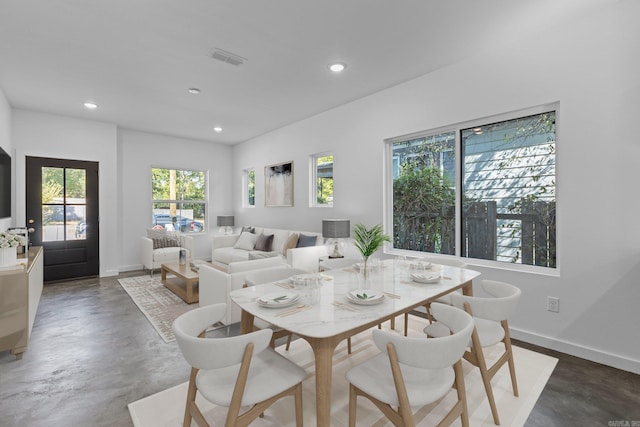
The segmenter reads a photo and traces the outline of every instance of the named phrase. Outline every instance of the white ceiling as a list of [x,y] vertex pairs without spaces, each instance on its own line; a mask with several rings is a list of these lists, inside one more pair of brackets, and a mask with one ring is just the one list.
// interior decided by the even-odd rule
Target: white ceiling
[[[0,0],[0,85],[12,107],[113,123],[125,128],[228,144],[234,144],[419,76],[495,47],[540,32],[608,0],[218,0]],[[234,66],[208,57],[214,48],[220,48],[248,59],[244,65]],[[328,71],[327,65],[335,60],[349,64],[345,72],[337,76]],[[82,106],[89,99],[100,106],[92,112]],[[201,88],[200,95],[192,95],[186,90],[191,87]],[[214,124],[223,127],[223,133],[212,132]]]

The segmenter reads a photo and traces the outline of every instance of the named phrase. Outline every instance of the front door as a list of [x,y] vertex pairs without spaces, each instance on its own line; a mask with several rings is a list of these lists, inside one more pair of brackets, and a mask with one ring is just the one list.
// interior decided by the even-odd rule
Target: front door
[[81,161],[34,157],[26,157],[26,199],[27,227],[34,229],[29,236],[31,244],[43,247],[44,259],[44,280],[49,281],[99,275],[98,191],[98,163]]

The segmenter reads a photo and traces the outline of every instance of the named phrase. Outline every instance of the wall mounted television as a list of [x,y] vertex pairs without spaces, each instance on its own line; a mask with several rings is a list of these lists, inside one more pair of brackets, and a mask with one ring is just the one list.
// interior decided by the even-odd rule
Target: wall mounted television
[[11,180],[12,176],[11,169],[11,157],[0,146],[0,218],[6,218],[11,217],[12,206],[11,205]]

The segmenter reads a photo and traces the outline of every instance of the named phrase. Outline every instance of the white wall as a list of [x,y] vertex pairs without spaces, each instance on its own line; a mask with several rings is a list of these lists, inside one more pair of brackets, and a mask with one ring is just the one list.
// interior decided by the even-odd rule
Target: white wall
[[[13,153],[13,149],[11,141],[11,108],[2,89],[0,87],[0,147],[6,152],[12,156],[12,163],[15,163]],[[0,231],[5,231],[8,227],[12,226],[12,218],[4,218],[0,220]],[[12,194],[12,199],[15,199],[15,190]],[[11,169],[15,171],[15,166]],[[13,205],[15,207],[15,201]]]
[[[640,28],[635,21],[640,14],[640,2],[625,1],[604,7],[587,16],[578,16],[573,24],[559,28],[543,28],[538,36],[511,46],[506,46],[278,130],[234,147],[234,207],[237,224],[265,225],[320,231],[322,218],[343,217],[370,225],[383,222],[383,139],[552,102],[560,101],[557,132],[558,270],[552,275],[525,273],[494,267],[477,267],[484,277],[512,282],[523,290],[523,298],[512,322],[515,337],[631,371],[640,373],[640,352],[637,329],[640,324],[640,283],[640,231],[637,220],[640,202],[637,192],[637,163],[640,153],[636,123],[640,110]],[[333,150],[335,185],[334,208],[308,208],[308,155]],[[294,160],[295,180],[295,208],[264,208],[264,165]],[[256,167],[256,208],[242,208],[242,169]],[[546,297],[560,297],[560,314],[546,311]]]
[[[99,162],[99,172],[100,258],[100,276],[118,275],[118,239],[116,231],[120,228],[117,200],[117,184],[118,180],[117,163],[116,125],[41,113],[18,109],[13,109],[12,136],[16,152],[15,169],[15,190],[18,195],[26,195],[25,178],[25,156],[33,156]],[[16,202],[16,226],[25,226],[26,213],[25,200],[20,196]]]
[[[151,167],[159,167],[204,170],[209,172],[209,202],[207,214],[208,230],[217,230],[216,215],[231,213],[231,148],[228,146],[205,142],[177,138],[128,130],[120,130],[118,135],[119,157],[119,215],[122,227],[119,233],[119,263],[121,271],[137,269],[141,268],[140,251],[140,238],[149,226],[152,213],[151,206]],[[194,236],[194,244],[195,258],[211,259],[211,235],[208,233]]]

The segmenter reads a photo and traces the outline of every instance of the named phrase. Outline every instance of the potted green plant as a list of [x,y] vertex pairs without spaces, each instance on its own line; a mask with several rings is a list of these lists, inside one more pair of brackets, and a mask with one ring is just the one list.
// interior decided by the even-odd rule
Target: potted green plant
[[378,224],[368,229],[362,224],[356,224],[353,229],[354,239],[354,244],[361,254],[363,258],[364,266],[364,276],[367,277],[367,264],[369,257],[375,253],[383,244],[385,242],[390,242],[391,240],[388,235],[384,234],[382,226]]

